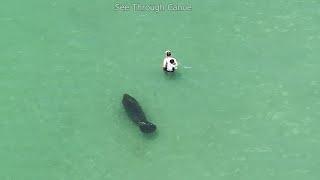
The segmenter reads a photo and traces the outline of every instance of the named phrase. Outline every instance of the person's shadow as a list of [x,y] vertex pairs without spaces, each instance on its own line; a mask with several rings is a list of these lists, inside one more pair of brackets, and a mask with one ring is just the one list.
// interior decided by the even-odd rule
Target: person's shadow
[[168,72],[164,71],[164,75],[166,79],[171,80],[176,80],[180,78],[181,78],[181,73],[177,72],[179,71],[172,72]]

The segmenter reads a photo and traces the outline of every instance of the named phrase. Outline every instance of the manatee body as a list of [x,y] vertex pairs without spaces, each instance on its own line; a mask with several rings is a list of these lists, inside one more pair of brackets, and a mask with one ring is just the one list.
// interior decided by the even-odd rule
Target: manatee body
[[131,96],[127,94],[124,94],[123,96],[122,103],[126,111],[126,112],[133,122],[134,122],[139,126],[140,130],[144,133],[151,133],[155,131],[156,129],[156,125],[153,124],[147,120],[143,111],[136,99],[135,99]]

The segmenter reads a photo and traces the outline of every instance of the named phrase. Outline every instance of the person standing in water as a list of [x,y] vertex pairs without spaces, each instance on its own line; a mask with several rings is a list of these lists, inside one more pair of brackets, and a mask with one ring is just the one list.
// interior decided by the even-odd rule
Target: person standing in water
[[167,50],[165,53],[165,57],[163,61],[163,70],[166,72],[174,72],[177,68],[178,70],[178,63],[176,59],[172,57],[171,52],[172,51]]

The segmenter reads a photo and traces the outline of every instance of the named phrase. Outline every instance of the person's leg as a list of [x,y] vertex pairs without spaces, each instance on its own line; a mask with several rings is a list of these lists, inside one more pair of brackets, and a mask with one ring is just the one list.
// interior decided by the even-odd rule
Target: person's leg
[[167,73],[173,72],[174,70],[174,69],[171,71],[168,70],[167,67],[164,67],[163,70]]

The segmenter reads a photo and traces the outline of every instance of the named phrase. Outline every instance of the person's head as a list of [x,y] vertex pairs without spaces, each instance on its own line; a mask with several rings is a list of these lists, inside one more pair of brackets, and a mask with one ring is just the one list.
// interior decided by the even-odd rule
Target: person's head
[[168,50],[164,53],[166,53],[166,56],[171,56],[171,51]]

